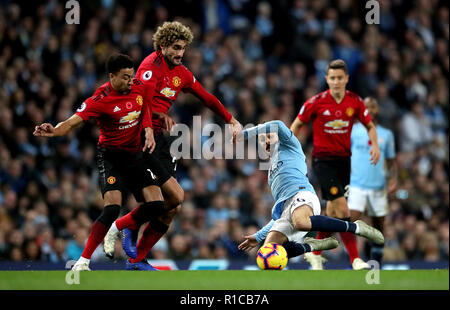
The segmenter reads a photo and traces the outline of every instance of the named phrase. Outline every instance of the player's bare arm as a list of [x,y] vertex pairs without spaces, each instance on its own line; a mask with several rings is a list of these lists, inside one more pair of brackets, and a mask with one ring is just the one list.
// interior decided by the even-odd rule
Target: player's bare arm
[[388,178],[387,185],[387,192],[388,194],[392,193],[397,189],[398,171],[397,163],[395,158],[391,159],[387,159],[386,162],[386,166]]
[[84,121],[81,117],[75,114],[66,120],[57,124],[56,127],[48,123],[44,123],[40,125],[35,127],[35,131],[33,133],[34,136],[46,137],[50,137],[63,136],[70,132],[73,129],[80,125]]
[[232,117],[228,123],[232,125],[231,129],[232,133],[232,141],[236,141],[238,135],[241,134],[243,128],[240,122],[238,121],[233,117]]
[[176,123],[171,117],[164,113],[158,112],[154,112],[153,110],[153,115],[154,115],[159,119],[160,119],[162,124],[164,128],[165,129],[170,132],[172,129],[172,128]]
[[149,127],[147,127],[144,129],[145,133],[145,140],[143,150],[144,153],[148,148],[150,154],[151,153],[154,151],[156,144],[154,138],[153,129]]
[[371,147],[370,151],[371,159],[370,157],[371,164],[376,165],[378,162],[380,158],[380,152],[379,148],[378,143],[377,133],[375,124],[372,121],[368,123],[366,127],[370,141],[371,141]]
[[301,127],[305,124],[297,117],[296,117],[292,124],[291,123],[290,129],[297,138],[298,136],[298,135],[300,132]]
[[232,139],[234,142],[237,134],[242,131],[242,126],[239,121],[234,118],[225,108],[219,100],[212,94],[205,90],[203,86],[198,82],[193,83],[187,91],[191,93],[204,103],[204,105],[210,109],[217,115],[222,117],[227,123],[231,125],[230,129],[232,133]]

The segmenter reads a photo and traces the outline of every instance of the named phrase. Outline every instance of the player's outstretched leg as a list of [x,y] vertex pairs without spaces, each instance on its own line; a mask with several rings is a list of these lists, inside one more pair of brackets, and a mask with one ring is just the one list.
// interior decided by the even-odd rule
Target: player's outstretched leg
[[323,239],[305,238],[303,243],[299,243],[290,241],[284,243],[283,246],[286,250],[289,258],[295,257],[306,253],[318,250],[327,250],[336,248],[340,244],[335,237],[330,237]]
[[359,236],[364,237],[378,244],[384,244],[384,238],[382,233],[378,230],[368,225],[364,222],[360,220],[355,221],[354,223],[324,216],[318,215],[310,217],[310,222],[311,224],[308,230],[312,231],[339,232],[350,232]]

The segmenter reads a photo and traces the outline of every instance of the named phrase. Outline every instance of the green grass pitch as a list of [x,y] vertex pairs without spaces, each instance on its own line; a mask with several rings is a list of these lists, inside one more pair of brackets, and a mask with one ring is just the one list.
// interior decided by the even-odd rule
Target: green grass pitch
[[[66,278],[71,282],[77,282],[76,274],[68,275],[66,271],[0,271],[0,290],[449,290],[449,274],[448,270],[381,270],[379,276],[379,284],[366,284],[367,271],[339,270],[312,271],[308,270],[262,271],[229,270],[219,271],[164,271],[156,272],[134,271],[95,271],[79,273],[79,284],[66,284]],[[370,278],[376,280],[375,276]]]

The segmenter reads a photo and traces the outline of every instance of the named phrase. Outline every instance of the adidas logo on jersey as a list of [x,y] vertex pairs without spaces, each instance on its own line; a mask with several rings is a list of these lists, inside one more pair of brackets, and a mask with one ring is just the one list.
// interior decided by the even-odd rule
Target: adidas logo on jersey
[[117,112],[122,110],[117,106],[116,105],[113,111],[113,112]]
[[327,116],[331,115],[330,111],[328,109],[322,114],[325,115],[329,115]]

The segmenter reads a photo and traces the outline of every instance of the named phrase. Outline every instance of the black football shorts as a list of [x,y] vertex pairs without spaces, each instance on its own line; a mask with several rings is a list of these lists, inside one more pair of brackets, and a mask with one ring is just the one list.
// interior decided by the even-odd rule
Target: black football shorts
[[97,147],[97,164],[99,172],[99,181],[102,194],[104,196],[106,192],[113,190],[120,190],[123,194],[126,189],[130,191],[138,202],[145,202],[142,193],[142,189],[151,185],[158,185],[156,178],[149,167],[146,165],[141,152],[134,154],[124,151]]
[[315,175],[319,182],[322,193],[322,197],[328,201],[331,201],[340,197],[346,196],[346,191],[348,190],[348,186],[350,182],[350,173],[351,165],[350,158],[346,157],[328,158],[324,159],[320,158],[313,158],[312,167]]
[[154,151],[150,154],[147,152],[144,153],[144,158],[146,163],[154,173],[156,175],[157,181],[160,186],[164,184],[170,177],[174,177],[176,180],[176,173],[177,159],[171,155],[170,150],[171,143],[178,137],[168,135],[167,133],[162,133],[158,134],[155,134],[155,141],[156,145]]

